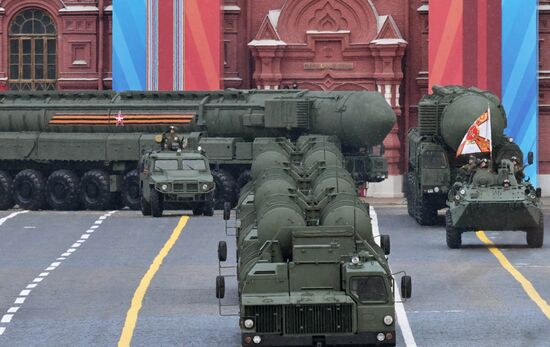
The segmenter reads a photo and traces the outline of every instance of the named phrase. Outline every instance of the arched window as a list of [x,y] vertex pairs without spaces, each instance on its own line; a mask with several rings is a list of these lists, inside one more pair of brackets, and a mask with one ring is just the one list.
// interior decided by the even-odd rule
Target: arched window
[[12,20],[9,32],[9,81],[10,89],[19,91],[40,90],[56,90],[57,70],[56,29],[53,20],[45,11],[38,9],[26,9],[15,16]]

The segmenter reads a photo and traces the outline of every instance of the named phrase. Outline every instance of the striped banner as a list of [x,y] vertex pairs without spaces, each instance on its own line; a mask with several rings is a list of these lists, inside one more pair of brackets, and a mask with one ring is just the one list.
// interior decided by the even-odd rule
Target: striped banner
[[188,124],[194,123],[196,116],[193,114],[172,112],[170,113],[157,113],[153,114],[125,112],[120,111],[109,114],[101,113],[55,113],[48,123],[48,125],[65,126],[117,126],[115,127],[130,125],[144,126],[161,125]]
[[502,0],[502,101],[508,115],[508,124],[507,133],[512,136],[525,153],[532,151],[535,155],[534,165],[526,168],[525,173],[530,177],[533,184],[537,185],[538,159],[538,150],[537,146],[538,140],[538,25],[537,0],[524,0],[518,1]]
[[213,90],[221,88],[221,9],[220,0],[115,0],[113,10],[113,88],[118,91],[129,90]]
[[473,86],[490,91],[501,97],[508,116],[508,127],[505,132],[514,139],[526,154],[531,150],[535,155],[535,164],[526,169],[526,173],[536,185],[537,177],[538,102],[538,60],[537,0],[430,0],[429,7],[429,84],[430,92],[433,85],[463,85],[467,87]]

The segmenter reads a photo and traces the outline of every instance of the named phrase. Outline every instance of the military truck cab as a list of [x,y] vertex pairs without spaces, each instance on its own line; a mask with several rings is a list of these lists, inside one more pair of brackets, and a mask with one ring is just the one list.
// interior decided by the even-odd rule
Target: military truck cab
[[160,217],[165,209],[192,209],[194,215],[212,216],[214,212],[214,199],[215,183],[209,167],[208,158],[198,150],[164,150],[149,152],[143,155],[139,163],[141,198],[141,207],[143,215],[151,215],[155,217]]
[[444,208],[446,205],[446,199],[451,181],[451,171],[448,155],[444,148],[435,142],[426,139],[420,136],[417,129],[412,129],[409,133],[409,170],[407,178],[407,202],[409,215],[415,218],[420,225],[431,225],[437,223],[437,210]]

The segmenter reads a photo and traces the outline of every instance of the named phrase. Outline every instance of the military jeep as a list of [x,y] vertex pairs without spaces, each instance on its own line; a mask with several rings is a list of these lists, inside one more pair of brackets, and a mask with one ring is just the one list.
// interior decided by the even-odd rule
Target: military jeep
[[214,197],[215,185],[213,177],[210,171],[208,159],[198,150],[180,150],[174,151],[170,150],[152,151],[144,154],[139,162],[141,198],[141,209],[144,216],[160,217],[165,209],[191,209],[194,215],[212,216],[214,212]]

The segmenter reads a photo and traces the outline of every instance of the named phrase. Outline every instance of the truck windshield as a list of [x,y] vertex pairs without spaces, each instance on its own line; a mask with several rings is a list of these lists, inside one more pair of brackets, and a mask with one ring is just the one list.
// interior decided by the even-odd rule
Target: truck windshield
[[183,169],[186,170],[186,169],[193,170],[202,171],[206,170],[206,165],[203,159],[188,159],[187,160],[183,160]]
[[176,160],[156,160],[154,166],[155,170],[177,170],[178,168],[178,161]]
[[350,288],[351,293],[362,303],[373,302],[377,302],[386,301],[386,289],[383,277],[377,276],[369,276],[367,277],[355,277],[351,279]]
[[444,153],[440,151],[432,151],[430,150],[423,153],[423,167],[426,169],[439,169],[446,168],[447,166],[447,162],[446,157]]

